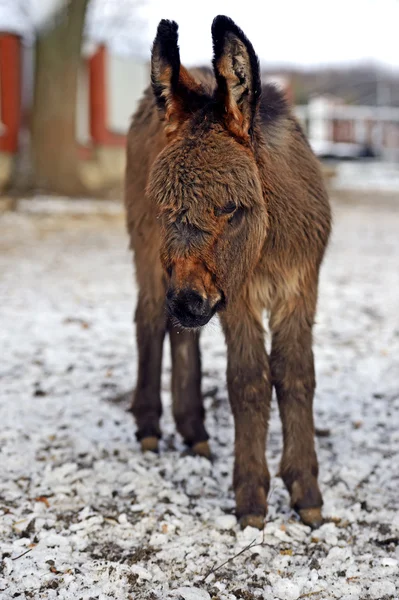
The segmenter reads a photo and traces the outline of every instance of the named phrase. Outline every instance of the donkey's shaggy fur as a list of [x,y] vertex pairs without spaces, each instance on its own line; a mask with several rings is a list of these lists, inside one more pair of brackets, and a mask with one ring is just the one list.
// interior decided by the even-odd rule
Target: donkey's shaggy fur
[[[177,429],[194,452],[209,455],[200,383],[201,377],[198,329],[218,311],[226,338],[228,357],[227,379],[230,401],[235,421],[235,452],[234,485],[238,516],[243,524],[262,526],[266,512],[270,477],[264,456],[272,388],[276,389],[285,440],[280,472],[291,495],[292,504],[304,521],[314,526],[320,524],[322,499],[317,482],[318,471],[312,409],[315,381],[312,345],[312,329],[316,307],[319,270],[330,232],[330,207],[317,161],[282,94],[271,86],[261,86],[258,60],[252,46],[240,29],[227,17],[219,16],[213,21],[214,70],[187,70],[180,64],[176,23],[161,20],[152,50],[152,89],[147,90],[134,118],[129,132],[125,195],[128,229],[135,255],[136,273],[140,289],[136,315],[139,356],[138,380],[132,407],[143,449],[157,449],[161,414],[160,383],[162,348],[166,331],[170,335],[173,364],[172,378],[173,408]],[[268,310],[272,342],[270,358],[265,351],[262,311]]]

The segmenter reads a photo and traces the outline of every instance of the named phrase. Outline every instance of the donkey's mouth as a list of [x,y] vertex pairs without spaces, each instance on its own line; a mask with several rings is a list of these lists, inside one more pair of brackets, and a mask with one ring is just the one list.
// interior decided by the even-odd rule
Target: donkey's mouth
[[205,298],[193,290],[188,289],[180,291],[176,294],[172,290],[168,291],[166,298],[167,307],[171,316],[177,321],[179,325],[185,328],[199,328],[207,324],[214,315],[222,306],[222,301],[219,301],[212,305],[207,298]]
[[174,313],[174,318],[181,327],[188,329],[196,329],[200,328],[204,326],[209,322],[212,317],[214,313],[210,314],[212,315],[201,317],[192,317],[188,315],[182,315],[178,316]]

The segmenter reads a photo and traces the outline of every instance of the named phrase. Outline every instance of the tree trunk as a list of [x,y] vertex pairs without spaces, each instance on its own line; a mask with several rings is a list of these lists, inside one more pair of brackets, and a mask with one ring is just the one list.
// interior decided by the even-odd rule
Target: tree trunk
[[34,104],[32,116],[32,157],[35,187],[56,193],[67,195],[77,195],[85,192],[79,176],[79,166],[76,136],[76,119],[78,75],[81,58],[81,47],[86,10],[89,0],[68,0],[52,26],[39,33],[36,43],[36,53]]

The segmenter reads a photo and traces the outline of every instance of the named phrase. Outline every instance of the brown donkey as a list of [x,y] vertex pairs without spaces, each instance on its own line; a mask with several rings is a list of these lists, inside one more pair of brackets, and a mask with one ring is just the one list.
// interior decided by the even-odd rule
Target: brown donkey
[[[312,333],[317,297],[318,273],[330,232],[330,208],[318,163],[281,93],[271,86],[261,86],[259,64],[252,45],[231,19],[218,15],[212,24],[214,74],[209,70],[186,70],[180,63],[176,22],[161,20],[152,50],[152,89],[146,92],[129,130],[125,196],[128,228],[134,253],[139,292],[136,317],[139,358],[137,384],[132,407],[138,426],[137,436],[143,449],[157,450],[162,409],[160,391],[162,349],[165,333],[169,332],[173,362],[172,375],[173,412],[178,430],[194,453],[210,455],[201,394],[201,367],[198,330],[218,312],[227,342],[228,361],[227,374],[229,397],[235,421],[235,451],[234,484],[237,514],[242,525],[264,526],[270,477],[265,456],[265,449],[272,390],[276,389],[285,442],[280,473],[290,493],[293,506],[307,525],[320,525],[322,500],[317,481],[318,467],[314,444],[313,401],[315,385]],[[272,342],[270,358],[266,353],[262,313],[268,310]]]

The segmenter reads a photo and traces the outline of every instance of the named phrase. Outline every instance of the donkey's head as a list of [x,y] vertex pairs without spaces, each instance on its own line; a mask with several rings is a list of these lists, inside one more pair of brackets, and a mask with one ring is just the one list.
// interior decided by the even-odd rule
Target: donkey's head
[[215,313],[229,303],[233,303],[240,289],[257,264],[267,229],[267,218],[255,156],[254,131],[261,91],[259,64],[254,49],[241,30],[228,17],[220,16],[213,21],[212,31],[214,52],[213,65],[215,78],[209,76],[207,81],[196,80],[180,63],[176,22],[160,21],[152,52],[152,84],[155,98],[163,119],[168,143],[153,165],[147,192],[157,204],[162,222],[162,240],[161,261],[170,278],[167,300],[170,311],[183,327],[198,327],[206,324]]

